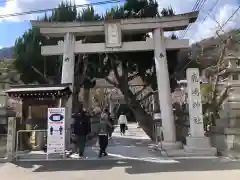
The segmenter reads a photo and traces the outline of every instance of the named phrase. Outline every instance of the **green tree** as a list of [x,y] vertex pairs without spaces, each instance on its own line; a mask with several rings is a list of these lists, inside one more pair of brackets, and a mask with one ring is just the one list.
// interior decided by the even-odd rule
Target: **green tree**
[[[57,44],[57,41],[62,40],[61,38],[54,38],[48,39],[40,34],[39,28],[32,28],[25,32],[24,35],[16,40],[14,48],[14,52],[16,60],[14,64],[16,68],[21,74],[21,80],[25,83],[31,83],[36,82],[42,84],[50,83],[51,84],[56,83],[60,83],[62,62],[62,57],[55,56],[51,56],[45,57],[41,56],[41,45],[50,45]],[[93,7],[87,7],[77,14],[76,6],[66,3],[61,3],[58,8],[52,11],[52,14],[49,18],[46,13],[44,17],[39,20],[44,21],[58,21],[62,22],[73,21],[81,21],[84,19],[87,21],[96,20],[100,20],[100,16],[94,13]],[[76,88],[74,88],[74,104],[76,105],[78,100],[77,96],[80,90],[80,86],[84,83],[84,88],[85,86],[87,92],[94,84],[90,78],[85,78],[87,69],[88,69],[88,75],[93,73],[87,68],[88,60],[80,55],[76,55],[75,76]],[[84,38],[82,37],[78,37],[78,40]]]
[[[140,121],[141,125],[147,134],[152,137],[152,118],[141,105],[149,97],[154,93],[150,92],[140,99],[139,94],[145,90],[148,85],[153,89],[153,91],[157,90],[155,66],[153,52],[132,52],[130,53],[95,54],[83,55],[79,55],[75,57],[76,61],[76,83],[77,88],[75,90],[74,94],[78,94],[80,86],[84,85],[84,89],[89,89],[95,85],[93,78],[104,78],[110,83],[121,90],[127,104],[133,113],[136,119]],[[47,80],[51,79],[51,82],[57,82],[52,80],[51,76],[55,76],[60,77],[59,73],[61,69],[61,58],[57,57],[47,57],[43,58],[40,53],[40,45],[52,44],[56,43],[58,39],[47,39],[40,35],[38,29],[32,28],[16,41],[15,47],[16,63],[16,67],[22,74],[22,80],[26,83],[37,81],[44,84]],[[70,4],[65,3],[61,3],[57,9],[53,11],[49,18],[46,14],[43,20],[46,21],[93,21],[117,19],[135,18],[156,17],[173,15],[174,14],[171,8],[167,9],[164,9],[162,13],[158,13],[158,3],[152,0],[127,0],[123,6],[109,9],[102,17],[96,14],[93,7],[89,7],[84,9],[78,14],[75,7],[70,7]],[[143,89],[136,93],[132,92],[128,82],[138,76],[141,78],[146,85]],[[169,73],[173,74],[177,61],[178,51],[167,52],[167,54]],[[137,34],[123,35],[123,41],[135,41],[146,40],[149,34],[143,33],[135,33]],[[76,37],[86,42],[104,42],[104,36],[88,36],[86,37]],[[175,79],[171,78],[171,87],[175,87],[176,83]],[[115,81],[109,77],[109,72],[113,72]],[[122,68],[122,73],[119,73],[118,68]],[[55,67],[55,72],[52,71]]]

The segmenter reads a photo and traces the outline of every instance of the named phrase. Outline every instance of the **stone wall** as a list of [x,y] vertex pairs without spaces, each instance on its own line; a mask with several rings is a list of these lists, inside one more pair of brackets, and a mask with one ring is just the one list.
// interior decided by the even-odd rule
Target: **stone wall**
[[212,145],[212,146],[217,148],[218,150],[218,152],[220,152],[223,154],[227,154],[232,151],[239,152],[240,152],[240,128],[226,128],[216,127],[212,127],[210,137]]
[[7,130],[8,126],[7,119],[9,117],[15,117],[17,113],[15,112],[18,112],[20,107],[21,107],[21,103],[17,100],[11,99],[7,99],[6,94],[2,92],[0,94],[0,105],[1,103],[0,110],[0,158],[4,158],[6,157],[7,135]]

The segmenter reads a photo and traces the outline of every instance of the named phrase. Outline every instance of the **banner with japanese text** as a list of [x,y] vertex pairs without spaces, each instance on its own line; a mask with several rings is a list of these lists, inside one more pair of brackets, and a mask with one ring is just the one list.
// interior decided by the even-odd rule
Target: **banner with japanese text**
[[202,107],[201,97],[200,86],[200,82],[199,69],[197,68],[190,68],[188,69],[187,70],[187,82],[188,94],[189,112],[190,128],[190,132],[191,136],[200,137],[204,136],[203,122]]

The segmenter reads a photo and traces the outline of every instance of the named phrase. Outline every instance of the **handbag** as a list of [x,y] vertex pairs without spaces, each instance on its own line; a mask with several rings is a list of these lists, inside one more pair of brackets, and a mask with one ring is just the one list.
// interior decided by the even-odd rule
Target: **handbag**
[[126,124],[125,129],[126,130],[128,130],[128,126]]
[[71,143],[76,144],[77,140],[77,136],[76,135],[72,133],[70,139]]

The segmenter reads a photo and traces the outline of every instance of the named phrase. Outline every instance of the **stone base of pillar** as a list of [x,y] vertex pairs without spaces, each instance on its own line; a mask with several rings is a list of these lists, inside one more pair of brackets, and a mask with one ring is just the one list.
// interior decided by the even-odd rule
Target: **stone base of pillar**
[[182,143],[180,142],[168,142],[165,141],[161,142],[161,148],[164,150],[170,150],[181,149],[182,147]]
[[184,149],[186,153],[190,153],[200,155],[210,156],[214,156],[218,153],[217,152],[216,148],[212,147],[211,148],[210,142],[208,137],[192,137],[190,136],[186,138],[186,146],[184,146]]

